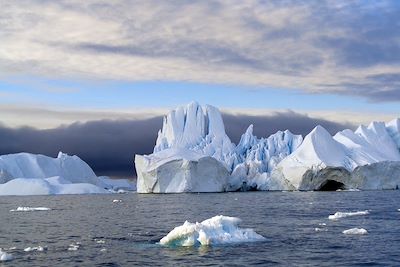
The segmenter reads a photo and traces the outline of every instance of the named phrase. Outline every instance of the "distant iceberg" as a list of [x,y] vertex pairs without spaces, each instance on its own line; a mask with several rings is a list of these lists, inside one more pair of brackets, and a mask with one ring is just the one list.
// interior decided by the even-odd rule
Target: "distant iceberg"
[[259,190],[299,190],[398,189],[400,184],[400,120],[396,119],[386,124],[382,122],[373,122],[367,127],[362,125],[354,132],[347,129],[332,136],[321,126],[317,126],[304,138],[289,131],[280,131],[266,138],[258,138],[253,135],[253,128],[251,124],[242,136],[238,145],[233,144],[226,134],[221,114],[217,108],[207,105],[203,107],[194,102],[171,111],[165,118],[152,154],[135,156],[135,163],[137,174],[137,192],[143,193],[212,192]]
[[41,195],[64,194],[91,194],[108,193],[111,191],[117,190],[121,187],[131,187],[127,189],[133,189],[134,185],[127,181],[115,180],[105,177],[97,177],[91,168],[82,160],[76,156],[70,156],[60,152],[57,158],[53,158],[42,155],[23,153],[4,155],[0,156],[0,195]]

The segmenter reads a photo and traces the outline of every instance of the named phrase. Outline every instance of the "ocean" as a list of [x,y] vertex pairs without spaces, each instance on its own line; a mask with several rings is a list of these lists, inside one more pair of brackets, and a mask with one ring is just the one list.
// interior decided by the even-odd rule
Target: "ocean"
[[[13,261],[0,262],[0,266],[219,266],[247,266],[251,265],[274,266],[400,266],[400,190],[394,191],[324,192],[258,192],[179,194],[139,194],[135,193],[100,195],[70,195],[11,197],[0,197],[0,248],[12,255]],[[183,224],[186,219],[191,222],[202,221],[217,215],[222,215],[242,218],[241,228],[251,228],[266,238],[266,241],[208,246],[182,247],[165,247],[158,244],[159,240],[175,227]],[[327,217],[337,212],[352,212],[368,210],[368,214],[331,220]],[[368,235],[344,235],[343,231],[354,227],[367,229]],[[10,211],[19,207],[47,207],[51,210],[18,212]],[[43,251],[34,250],[41,246]]]

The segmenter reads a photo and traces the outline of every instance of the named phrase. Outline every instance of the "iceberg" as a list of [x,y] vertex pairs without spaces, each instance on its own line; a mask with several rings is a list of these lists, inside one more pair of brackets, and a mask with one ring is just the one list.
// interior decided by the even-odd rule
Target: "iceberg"
[[64,194],[90,194],[109,193],[109,190],[122,185],[129,187],[129,182],[116,181],[115,185],[112,180],[106,177],[97,177],[89,165],[82,160],[77,156],[70,156],[60,152],[57,158],[53,158],[42,155],[23,153],[4,155],[0,156],[0,195],[41,195]]
[[374,122],[367,126],[360,125],[356,131],[345,129],[332,136],[326,129],[318,125],[305,137],[291,133],[289,130],[279,131],[265,138],[259,138],[253,134],[253,125],[250,125],[242,136],[238,145],[233,144],[226,133],[221,115],[217,108],[207,105],[203,107],[193,102],[185,106],[180,106],[170,112],[164,117],[162,129],[158,133],[156,142],[152,155],[135,155],[135,165],[137,173],[137,192],[142,193],[216,192],[232,191],[263,190],[349,190],[398,189],[400,184],[400,120],[396,119],[388,123]]
[[363,211],[349,212],[336,212],[335,214],[331,215],[328,216],[328,219],[332,220],[336,220],[347,217],[356,216],[368,215],[369,213],[369,211],[367,210]]
[[368,231],[366,229],[362,228],[352,228],[350,229],[345,230],[341,233],[348,235],[363,235],[368,234]]
[[19,207],[16,209],[11,209],[10,212],[23,212],[40,211],[48,211],[52,209],[45,207]]
[[360,126],[355,132],[347,129],[338,133],[332,137],[323,127],[318,126],[305,137],[303,142],[298,149],[280,162],[276,169],[276,175],[282,179],[289,181],[296,190],[322,190],[331,188],[342,189],[360,189],[364,190],[385,189],[398,189],[400,182],[400,149],[395,138],[392,137],[397,135],[396,129],[392,127],[399,120],[395,120],[385,125],[383,122],[372,122],[368,127],[364,126]]
[[184,246],[192,246],[203,245],[205,246],[235,243],[265,241],[266,238],[257,233],[252,229],[243,229],[237,226],[242,221],[238,218],[219,215],[206,220],[200,223],[191,223],[187,221],[182,225],[174,228],[174,229],[159,241],[161,245],[173,247]]
[[302,136],[293,134],[289,131],[279,132],[267,138],[258,139],[253,133],[252,124],[243,135],[238,146],[232,143],[225,131],[221,114],[217,108],[208,105],[201,107],[196,101],[177,108],[164,117],[162,129],[158,132],[158,137],[152,155],[135,155],[135,164],[137,175],[137,193],[168,193],[191,192],[218,192],[255,189],[260,190],[268,190],[272,188],[278,190],[284,190],[289,186],[269,174],[281,160],[293,152],[302,143]]
[[0,262],[3,261],[9,261],[13,260],[13,258],[12,254],[8,253],[4,251],[0,248]]

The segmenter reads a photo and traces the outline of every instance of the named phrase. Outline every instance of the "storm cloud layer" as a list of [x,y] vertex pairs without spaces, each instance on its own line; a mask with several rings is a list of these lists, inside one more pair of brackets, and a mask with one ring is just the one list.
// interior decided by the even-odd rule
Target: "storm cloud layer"
[[36,0],[8,1],[0,1],[0,75],[7,79],[16,75],[84,79],[110,79],[134,81],[186,81],[206,83],[236,84],[287,89],[295,88],[309,92],[338,94],[362,97],[374,102],[400,101],[399,79],[400,75],[400,5],[398,1],[264,1],[260,0],[236,1],[225,0],[193,1],[176,0],[170,1],[141,0],[133,1],[102,1],[98,0],[78,1],[40,1]]
[[[0,125],[0,155],[5,154],[23,152],[38,153],[55,157],[59,151],[77,155],[87,162],[95,171],[99,175],[108,175],[116,177],[135,177],[133,162],[134,154],[148,154],[152,153],[158,131],[162,125],[162,116],[140,120],[101,120],[82,123],[76,123],[66,126],[62,126],[54,129],[42,130],[27,127],[19,128],[10,128]],[[315,119],[299,113],[288,111],[266,116],[258,116],[223,114],[227,134],[236,144],[249,125],[254,123],[254,133],[259,137],[266,137],[279,130],[290,129],[293,133],[305,135],[314,127],[319,124],[323,126],[332,134],[345,128],[353,128],[353,125],[336,123],[320,119]]]

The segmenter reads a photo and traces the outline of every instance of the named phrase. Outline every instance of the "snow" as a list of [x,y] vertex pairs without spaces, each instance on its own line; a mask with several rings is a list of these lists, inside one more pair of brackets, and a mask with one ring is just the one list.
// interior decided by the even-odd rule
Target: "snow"
[[341,233],[348,235],[363,235],[368,234],[368,231],[366,229],[362,228],[352,228],[350,229],[345,230]]
[[107,177],[97,177],[91,168],[82,160],[76,156],[70,156],[60,152],[57,158],[53,158],[42,155],[23,153],[4,155],[0,156],[0,195],[41,195],[64,194],[78,194],[109,193],[104,189],[118,190],[119,188],[134,189],[134,184],[126,180],[114,180]]
[[174,228],[174,229],[159,241],[161,245],[176,247],[177,246],[215,245],[235,243],[249,242],[264,241],[266,238],[258,234],[252,229],[243,229],[237,226],[242,221],[238,218],[219,215],[206,220],[200,223],[191,223],[187,221],[182,225]]
[[331,215],[328,216],[328,219],[332,220],[336,220],[347,217],[356,216],[368,215],[369,213],[368,209],[363,211],[349,212],[336,212],[335,214]]
[[13,260],[13,258],[12,254],[5,252],[0,248],[0,262],[3,261],[9,261]]
[[52,209],[45,207],[18,207],[17,209],[13,209],[9,211],[12,212],[22,212],[39,211],[48,211]]

